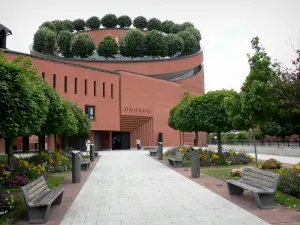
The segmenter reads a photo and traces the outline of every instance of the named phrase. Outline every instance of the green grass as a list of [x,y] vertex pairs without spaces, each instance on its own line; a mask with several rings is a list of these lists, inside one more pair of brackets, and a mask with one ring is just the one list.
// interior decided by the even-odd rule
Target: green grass
[[[275,197],[275,202],[279,203],[283,205],[294,209],[298,211],[300,211],[300,199],[297,198],[286,194],[279,191],[277,191]],[[203,169],[201,170],[202,172],[203,173],[221,180],[226,180],[239,179],[239,177],[237,176],[232,176],[231,174],[232,168],[227,168],[215,170],[207,168],[208,169]]]

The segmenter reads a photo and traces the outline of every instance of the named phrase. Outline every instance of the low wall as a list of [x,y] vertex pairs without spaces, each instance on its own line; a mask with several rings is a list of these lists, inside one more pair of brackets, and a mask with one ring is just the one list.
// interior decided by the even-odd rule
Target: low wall
[[[284,147],[270,146],[272,147],[266,146],[257,146],[257,153],[260,154],[274,155],[281,156],[300,157],[300,148]],[[227,150],[244,151],[248,152],[249,153],[254,153],[254,146],[252,145],[248,146],[242,145],[222,145],[223,148]],[[217,145],[208,145],[208,149],[209,148],[217,149]]]

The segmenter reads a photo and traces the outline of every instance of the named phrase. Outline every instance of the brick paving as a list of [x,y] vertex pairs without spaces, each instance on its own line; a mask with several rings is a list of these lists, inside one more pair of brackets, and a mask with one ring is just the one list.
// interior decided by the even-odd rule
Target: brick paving
[[146,155],[142,152],[132,151],[114,151],[112,152],[103,152],[99,162],[78,195],[61,223],[61,225],[140,225],[166,225],[171,224],[190,225],[194,224],[203,225],[265,225],[270,224],[204,187],[199,185]]
[[[263,220],[271,224],[276,225],[282,224],[291,225],[300,225],[300,212],[297,212],[282,205],[277,204],[276,209],[266,210],[262,210],[258,209],[252,196],[250,192],[245,192],[243,196],[232,196],[228,194],[227,186],[226,182],[202,173],[201,172],[200,178],[191,178],[191,173],[190,168],[175,168],[168,165],[168,160],[163,160],[159,162],[170,168],[189,179],[202,186],[210,190],[251,213],[259,217]],[[284,166],[291,166],[289,163]],[[156,159],[154,156],[153,158],[155,161]]]

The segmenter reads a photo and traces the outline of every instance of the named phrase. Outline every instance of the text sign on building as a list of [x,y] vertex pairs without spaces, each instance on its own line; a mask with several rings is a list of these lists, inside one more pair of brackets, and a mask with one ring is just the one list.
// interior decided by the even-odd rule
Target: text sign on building
[[137,107],[133,107],[125,106],[126,107],[122,107],[122,114],[125,115],[135,115],[148,116],[152,116],[152,110],[148,108]]

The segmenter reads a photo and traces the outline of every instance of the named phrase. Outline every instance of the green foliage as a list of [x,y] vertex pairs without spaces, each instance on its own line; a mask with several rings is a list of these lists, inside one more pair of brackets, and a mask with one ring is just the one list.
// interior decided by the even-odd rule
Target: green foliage
[[144,29],[147,27],[147,20],[146,18],[142,16],[139,16],[135,18],[133,22],[133,24],[135,28],[143,30]]
[[236,140],[242,141],[243,140],[248,140],[248,132],[246,131],[240,131],[236,136]]
[[45,27],[49,29],[54,32],[56,32],[56,28],[54,23],[49,21],[47,21],[43,23],[39,28]]
[[230,132],[231,133],[224,134],[222,137],[222,139],[230,141],[234,141],[236,139],[236,135],[235,134]]
[[194,24],[190,22],[183,22],[185,23],[181,24],[181,29],[184,30],[188,28],[194,28]]
[[166,52],[166,45],[165,36],[160,32],[156,30],[152,30],[147,33],[145,42],[146,50],[145,54],[149,56],[165,56]]
[[81,108],[80,108],[75,104],[71,104],[71,107],[77,123],[76,125],[78,129],[76,135],[77,136],[88,136],[91,132],[91,128],[90,121],[87,116],[83,111]]
[[171,33],[171,29],[172,27],[175,23],[173,21],[167,20],[161,23],[161,31],[167,34]]
[[159,19],[155,18],[152,18],[148,20],[147,25],[147,30],[149,31],[153,30],[157,30],[160,31],[161,29],[161,21]]
[[132,24],[131,18],[130,17],[126,15],[121,15],[123,16],[118,17],[118,24],[120,28],[129,28]]
[[184,42],[183,56],[184,55],[188,55],[196,52],[198,49],[199,44],[197,40],[194,35],[190,33],[187,31],[182,31],[177,34]]
[[71,47],[72,51],[74,55],[74,56],[78,56],[82,58],[87,58],[87,57],[92,55],[95,49],[95,45],[93,39],[89,36],[86,34],[76,34],[74,38]]
[[143,55],[145,51],[145,42],[146,38],[144,34],[141,30],[137,29],[132,29],[131,31],[130,29],[122,39],[120,43],[120,51],[122,55],[132,57],[136,57],[143,56]]
[[99,29],[100,25],[101,25],[101,21],[98,17],[94,16],[90,17],[86,22],[86,26],[91,29]]
[[75,31],[74,30],[74,25],[73,21],[69,20],[64,20],[63,22],[62,20],[63,30],[65,30],[71,32]]
[[260,130],[255,130],[254,135],[255,133],[255,139],[258,140],[263,140],[265,136]]
[[174,24],[171,28],[170,33],[176,34],[180,32],[181,30],[182,32],[182,26],[179,24]]
[[98,55],[100,56],[111,57],[116,54],[118,53],[119,47],[115,39],[110,36],[111,35],[106,35],[103,40],[99,43],[97,50]]
[[53,54],[55,47],[56,40],[56,36],[55,33],[46,27],[42,27],[35,33],[34,38],[33,49],[38,52],[49,55]]
[[103,16],[101,20],[102,26],[104,26],[106,28],[115,28],[118,24],[118,19],[115,14],[109,14],[105,15],[104,18]]
[[84,20],[82,19],[76,19],[76,21],[75,19],[73,23],[74,25],[74,29],[77,31],[84,31],[85,29],[86,24]]
[[65,29],[63,21],[59,20],[55,20],[51,22],[55,25],[55,29],[57,35],[58,34],[62,31],[65,30]]
[[58,134],[60,134],[64,136],[72,136],[78,134],[77,121],[75,117],[74,112],[70,103],[66,101],[62,100],[62,112],[61,112],[64,118],[61,128]]
[[184,48],[184,40],[183,42],[182,38],[175,34],[169,34],[165,36],[166,48],[166,55],[171,57],[179,53],[182,53]]
[[72,43],[72,41],[74,37],[73,33],[72,33],[68,31],[61,31],[58,36],[57,41],[57,43],[59,47],[60,51],[63,55],[63,56],[67,58],[71,58],[73,56],[71,47]]
[[284,193],[300,198],[300,178],[299,180],[300,175],[300,171],[296,171],[288,170],[281,174],[281,178],[279,183],[278,190],[282,191]]
[[194,35],[194,36],[197,40],[199,43],[201,39],[201,35],[199,30],[195,28],[191,27],[189,27],[184,30],[187,31],[193,35]]

